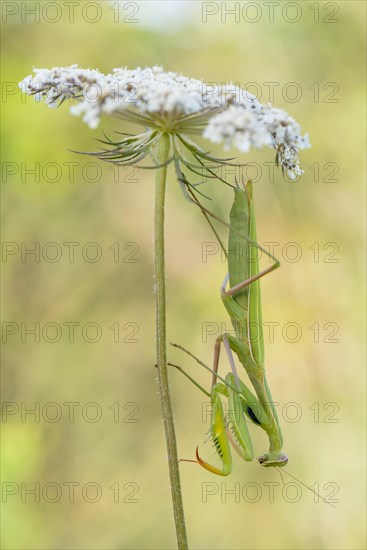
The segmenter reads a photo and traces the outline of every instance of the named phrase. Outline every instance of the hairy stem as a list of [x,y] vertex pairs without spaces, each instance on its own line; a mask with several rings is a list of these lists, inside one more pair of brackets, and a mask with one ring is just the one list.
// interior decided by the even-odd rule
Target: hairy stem
[[160,167],[156,171],[155,211],[154,232],[155,262],[156,308],[156,343],[158,374],[158,380],[162,415],[167,447],[170,481],[178,546],[179,550],[184,550],[188,548],[180,479],[175,431],[168,379],[167,366],[166,339],[166,296],[165,273],[164,230],[165,196],[167,166],[162,166],[168,159],[170,144],[169,134],[163,134],[159,141],[157,163]]

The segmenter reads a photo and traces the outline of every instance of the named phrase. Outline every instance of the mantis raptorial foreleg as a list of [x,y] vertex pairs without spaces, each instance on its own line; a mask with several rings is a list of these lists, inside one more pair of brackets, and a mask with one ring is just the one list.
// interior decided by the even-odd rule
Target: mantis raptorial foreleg
[[[172,344],[192,357],[202,366],[211,372],[215,381],[212,385],[210,394],[182,368],[172,363],[168,363],[179,370],[199,389],[211,399],[211,423],[210,434],[216,450],[223,463],[222,469],[216,467],[209,464],[200,457],[197,448],[196,453],[197,462],[208,470],[219,475],[228,475],[232,470],[232,461],[229,444],[233,447],[244,460],[251,461],[254,456],[253,447],[245,418],[257,425],[261,425],[259,418],[266,418],[266,414],[256,397],[246,385],[232,373],[228,373],[224,379],[217,372],[209,368],[191,353],[178,344]],[[229,400],[226,421],[220,397],[225,397]]]
[[[246,418],[266,431],[269,439],[269,452],[258,458],[259,463],[265,466],[284,466],[289,459],[281,452],[283,442],[279,423],[265,375],[260,286],[260,279],[278,267],[279,263],[273,256],[265,251],[274,263],[263,271],[259,271],[258,249],[264,250],[257,244],[255,217],[252,194],[252,186],[249,181],[243,189],[236,188],[234,200],[230,216],[228,251],[228,272],[221,287],[221,295],[222,301],[231,319],[235,335],[223,334],[215,341],[212,383],[210,395],[212,409],[211,422],[211,436],[223,467],[217,468],[207,463],[196,453],[198,463],[211,472],[227,476],[232,470],[232,463],[229,442],[245,460],[253,460],[253,448],[246,422]],[[224,382],[217,382],[220,352],[222,343],[225,347],[232,372],[227,375]],[[243,366],[256,393],[256,397],[238,376],[232,351]],[[221,400],[222,396],[228,399],[229,410],[225,421]],[[242,254],[245,241],[246,254]]]

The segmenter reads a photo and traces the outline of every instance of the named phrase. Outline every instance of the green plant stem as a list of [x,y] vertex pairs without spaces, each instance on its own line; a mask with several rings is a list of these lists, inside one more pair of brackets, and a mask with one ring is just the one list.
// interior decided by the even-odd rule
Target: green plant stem
[[[162,415],[167,447],[169,471],[177,540],[179,550],[186,550],[188,547],[184,515],[178,460],[177,448],[173,415],[169,387],[167,367],[166,336],[166,295],[165,272],[164,225],[165,203],[165,195],[167,166],[162,166],[156,170],[155,212],[154,229],[156,303],[156,342],[159,389]],[[170,141],[169,134],[163,133],[159,142],[157,164],[161,166],[168,160]]]

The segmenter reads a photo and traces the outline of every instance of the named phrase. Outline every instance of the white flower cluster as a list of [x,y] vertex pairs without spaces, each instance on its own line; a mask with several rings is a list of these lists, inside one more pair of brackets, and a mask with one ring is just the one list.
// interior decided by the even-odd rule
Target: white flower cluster
[[259,148],[264,146],[275,147],[277,151],[277,161],[287,173],[290,178],[294,179],[303,173],[299,164],[298,150],[310,147],[308,135],[302,136],[299,124],[289,115],[285,111],[274,108],[270,105],[263,105],[254,101],[250,108],[244,104],[231,105],[225,110],[211,118],[203,133],[204,137],[216,143],[224,143],[224,147],[228,149],[233,145],[239,150],[245,153],[249,151],[251,147]]
[[50,106],[54,106],[67,99],[72,100],[71,112],[75,115],[82,115],[85,122],[92,128],[96,128],[103,113],[111,115],[128,111],[146,118],[136,118],[137,122],[149,119],[152,124],[168,121],[167,127],[179,130],[181,121],[183,130],[190,134],[190,126],[202,129],[204,137],[215,143],[224,143],[226,149],[233,145],[243,152],[248,152],[250,148],[268,146],[276,148],[278,160],[287,172],[294,175],[302,173],[299,167],[298,150],[310,146],[307,136],[302,137],[300,127],[297,122],[284,111],[262,104],[251,94],[231,84],[221,85],[213,85],[172,72],[166,72],[160,67],[130,69],[124,68],[115,68],[111,74],[105,75],[97,70],[82,69],[75,65],[67,67],[57,67],[50,69],[34,69],[34,75],[27,76],[19,85],[23,91],[39,100],[43,98]]
[[112,115],[130,108],[135,108],[141,113],[155,114],[163,117],[173,113],[175,116],[192,114],[200,112],[204,109],[220,107],[223,103],[219,92],[204,95],[203,81],[189,78],[173,72],[165,72],[161,67],[155,66],[151,68],[129,70],[125,68],[114,69],[112,74],[104,75],[97,70],[81,69],[76,64],[68,67],[57,67],[50,69],[34,69],[35,76],[29,75],[18,85],[26,94],[35,95],[38,100],[43,97],[50,106],[68,98],[78,99],[78,105],[72,105],[72,114],[83,115],[83,119],[90,127],[95,128],[98,124],[102,113]]

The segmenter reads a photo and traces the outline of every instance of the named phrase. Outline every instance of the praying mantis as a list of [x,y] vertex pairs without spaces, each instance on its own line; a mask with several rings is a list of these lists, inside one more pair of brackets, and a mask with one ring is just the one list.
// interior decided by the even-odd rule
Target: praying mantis
[[[209,393],[180,367],[175,366],[201,390],[210,397],[211,409],[210,436],[222,465],[218,467],[211,465],[200,456],[197,446],[195,462],[216,475],[227,476],[232,472],[231,445],[245,461],[253,461],[254,451],[247,424],[249,422],[265,430],[269,440],[269,451],[256,459],[263,467],[284,467],[289,459],[282,451],[283,441],[280,425],[266,377],[264,362],[264,340],[263,342],[260,279],[281,265],[278,260],[257,243],[255,216],[252,183],[248,182],[241,187],[234,188],[234,199],[230,214],[228,249],[228,272],[220,288],[222,302],[230,317],[235,334],[224,333],[216,339],[214,350],[213,370],[208,367],[181,346],[173,344],[195,358],[199,363],[212,372],[211,392]],[[220,353],[222,344],[226,350],[231,370],[223,379],[218,373]],[[237,372],[233,352],[243,366],[252,385],[255,393],[241,380]],[[259,249],[265,252],[272,260],[272,265],[260,272],[258,254]],[[222,397],[228,400],[228,413],[224,415]]]

